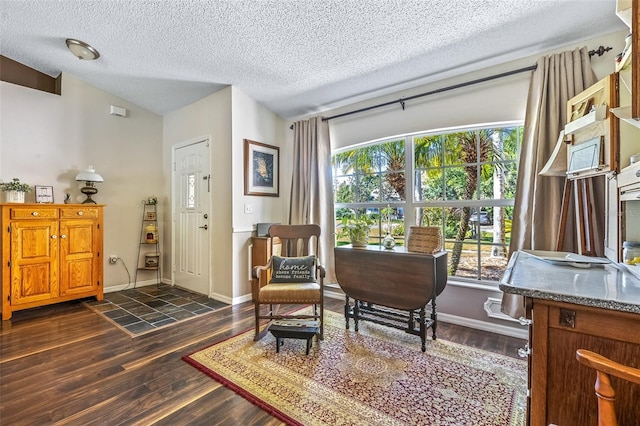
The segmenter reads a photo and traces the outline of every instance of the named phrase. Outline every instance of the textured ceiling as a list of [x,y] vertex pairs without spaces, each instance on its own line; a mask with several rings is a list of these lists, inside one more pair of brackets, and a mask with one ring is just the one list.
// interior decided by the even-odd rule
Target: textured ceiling
[[[304,115],[390,92],[401,86],[429,82],[546,51],[556,47],[625,28],[615,14],[615,0],[297,0],[235,0],[219,1],[175,0],[98,1],[86,0],[0,0],[1,54],[53,76],[64,72],[161,115],[179,109],[230,84],[286,119]],[[102,55],[97,61],[79,61],[66,49],[65,38],[75,38],[91,44]]]

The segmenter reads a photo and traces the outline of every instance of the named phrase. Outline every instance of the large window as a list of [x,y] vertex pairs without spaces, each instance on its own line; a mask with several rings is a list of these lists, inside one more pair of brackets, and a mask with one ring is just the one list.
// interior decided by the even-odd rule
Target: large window
[[405,232],[411,225],[441,227],[449,257],[449,274],[463,280],[499,281],[506,266],[510,238],[518,159],[522,136],[521,124],[508,123],[497,126],[463,129],[433,133],[415,134],[335,152],[333,156],[334,193],[337,245],[348,244],[346,229],[355,218],[366,218],[369,224],[369,244],[380,244],[383,237],[389,233],[399,246],[405,243]]

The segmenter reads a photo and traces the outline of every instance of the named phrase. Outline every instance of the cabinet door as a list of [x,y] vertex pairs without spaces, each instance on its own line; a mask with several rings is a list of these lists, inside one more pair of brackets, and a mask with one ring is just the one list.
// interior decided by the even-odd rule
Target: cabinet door
[[[596,371],[579,363],[576,359],[576,349],[587,349],[634,368],[640,368],[640,335],[636,332],[640,323],[640,315],[564,303],[541,301],[535,299],[533,307],[533,327],[531,409],[530,414],[531,426],[546,426],[550,424],[578,426],[591,426],[597,424],[597,401],[594,388],[596,377]],[[619,426],[637,426],[640,415],[640,387],[628,381],[612,377],[612,384],[616,393],[616,408]]]
[[64,296],[98,290],[101,262],[97,241],[102,241],[97,221],[89,219],[75,219],[73,220],[61,220],[60,225],[60,295]]
[[32,220],[28,221],[16,221],[11,224],[11,305],[27,304],[57,297],[59,293],[58,284],[58,222],[49,220]]

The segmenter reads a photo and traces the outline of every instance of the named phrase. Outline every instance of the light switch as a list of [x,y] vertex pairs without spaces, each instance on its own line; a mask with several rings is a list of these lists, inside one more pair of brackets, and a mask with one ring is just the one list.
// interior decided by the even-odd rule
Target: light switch
[[247,214],[252,214],[253,212],[253,208],[252,204],[244,204],[244,213]]

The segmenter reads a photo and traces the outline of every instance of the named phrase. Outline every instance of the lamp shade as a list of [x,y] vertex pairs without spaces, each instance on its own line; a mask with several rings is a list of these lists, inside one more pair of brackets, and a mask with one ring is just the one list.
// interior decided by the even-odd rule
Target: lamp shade
[[82,60],[92,60],[96,59],[100,57],[100,53],[94,48],[88,44],[79,40],[73,39],[66,39],[67,46],[73,55],[77,57]]
[[76,181],[97,182],[103,182],[104,180],[102,176],[97,173],[93,167],[94,166],[89,166],[88,168],[78,174],[75,179]]

